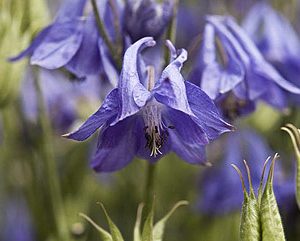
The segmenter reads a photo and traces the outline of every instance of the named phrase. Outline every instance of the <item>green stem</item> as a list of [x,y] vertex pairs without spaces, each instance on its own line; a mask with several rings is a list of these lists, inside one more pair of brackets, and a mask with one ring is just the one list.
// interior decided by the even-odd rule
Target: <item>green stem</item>
[[145,203],[143,212],[142,217],[142,224],[141,226],[143,227],[147,218],[153,207],[154,195],[154,185],[155,167],[157,165],[147,162],[146,179],[144,193],[144,203]]
[[145,212],[144,210],[145,215],[142,215],[146,218],[148,214],[152,207],[154,198],[154,193],[155,187],[154,182],[155,170],[156,166],[155,164],[147,163],[147,167],[146,180],[144,192]]
[[46,174],[48,181],[50,196],[53,210],[54,214],[54,218],[59,240],[62,241],[69,241],[70,239],[68,227],[64,209],[63,199],[61,193],[59,181],[59,177],[55,159],[54,154],[53,142],[52,137],[52,130],[50,122],[45,107],[45,101],[42,92],[38,77],[38,69],[33,67],[34,75],[34,82],[37,94],[37,98],[39,111],[39,123],[41,127],[42,133],[41,139],[42,147],[42,154],[46,167]]
[[113,58],[118,69],[120,70],[122,66],[121,59],[123,59],[119,55],[117,50],[110,39],[108,34],[102,21],[101,18],[97,5],[96,0],[91,0],[91,2],[95,16],[98,29],[103,39],[109,50],[112,55],[112,59]]

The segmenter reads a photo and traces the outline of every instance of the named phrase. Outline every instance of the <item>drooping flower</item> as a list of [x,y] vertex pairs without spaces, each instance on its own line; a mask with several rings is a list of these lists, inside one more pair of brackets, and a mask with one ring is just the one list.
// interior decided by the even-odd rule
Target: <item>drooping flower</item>
[[[97,171],[109,172],[123,168],[136,156],[149,160],[150,162],[154,162],[172,150],[184,160],[193,164],[205,164],[205,146],[222,133],[230,130],[231,126],[222,120],[218,114],[217,110],[211,99],[198,87],[189,82],[185,81],[180,71],[187,58],[187,52],[183,48],[177,51],[169,40],[167,44],[171,53],[171,59],[169,64],[160,75],[155,74],[155,68],[150,63],[146,66],[141,53],[145,48],[154,46],[155,42],[151,36],[139,40],[127,49],[124,56],[123,66],[119,81],[118,87],[110,92],[99,109],[75,132],[65,135],[68,138],[80,141],[85,140],[101,127],[97,150],[90,165]],[[159,60],[153,59],[153,63]]]
[[[98,103],[101,97],[100,93],[105,89],[100,87],[100,82],[98,78],[89,78],[84,81],[75,80],[71,81],[66,77],[66,75],[57,70],[55,71],[46,70],[41,68],[39,71],[38,76],[41,88],[41,91],[45,101],[45,106],[52,123],[55,129],[60,132],[67,132],[71,126],[80,115],[82,109],[92,109],[96,103]],[[22,106],[26,118],[30,121],[35,122],[38,116],[38,100],[34,80],[33,71],[29,66],[27,72],[22,84],[21,93]]]
[[[62,5],[53,23],[48,26],[41,31],[32,42],[31,45],[17,56],[10,59],[14,61],[18,60],[26,56],[30,56],[30,63],[48,69],[58,69],[63,67],[80,78],[84,78],[91,75],[96,75],[100,74],[101,70],[106,68],[108,64],[111,68],[111,63],[107,63],[109,61],[109,57],[106,51],[106,48],[98,31],[94,14],[91,12],[84,16],[84,10],[86,6],[87,0],[65,0]],[[100,1],[99,6],[101,3],[100,12],[104,19],[108,14],[108,5],[107,1]],[[108,72],[117,71],[110,68]]]
[[254,110],[256,102],[260,100],[264,101],[276,108],[283,110],[286,106],[285,94],[283,90],[293,93],[299,94],[300,90],[295,86],[283,78],[272,65],[267,62],[243,29],[230,17],[218,16],[208,16],[203,37],[203,42],[199,56],[199,60],[192,76],[192,81],[199,85],[209,96],[220,104],[222,110],[227,117],[232,118],[238,115],[248,113]]
[[274,10],[271,6],[264,2],[256,4],[252,7],[243,21],[242,26],[268,61],[273,64],[280,73],[285,78],[296,85],[300,87],[300,40],[292,25],[286,17],[280,13]]
[[165,0],[161,3],[158,3],[154,0],[130,0],[126,2],[124,14],[124,19],[123,23],[125,32],[128,33],[132,41],[134,42],[141,38],[148,36],[152,36],[156,39],[165,31],[173,15],[174,0]]
[[[236,171],[230,166],[233,164],[240,166],[243,160],[246,160],[250,168],[254,190],[257,191],[259,186],[264,163],[267,157],[271,155],[272,152],[268,145],[262,137],[251,129],[246,129],[242,131],[237,131],[227,136],[224,154],[224,158],[219,166],[213,167],[205,173],[201,180],[201,187],[202,193],[199,202],[199,206],[200,210],[208,214],[223,214],[234,211],[239,210],[243,201],[243,193],[236,191],[241,189],[241,184],[238,175],[234,175]],[[286,177],[278,162],[275,171],[274,189],[279,205],[283,205],[288,203],[292,203],[294,196],[294,190],[292,178]],[[247,175],[244,171],[243,176]]]

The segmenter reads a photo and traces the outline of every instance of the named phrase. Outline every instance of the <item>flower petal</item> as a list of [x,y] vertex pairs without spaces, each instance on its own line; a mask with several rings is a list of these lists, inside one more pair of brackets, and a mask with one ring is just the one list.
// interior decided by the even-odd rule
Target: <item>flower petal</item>
[[191,164],[204,164],[207,162],[206,157],[205,150],[205,146],[203,145],[199,145],[195,143],[190,143],[184,142],[181,140],[181,136],[174,132],[170,132],[170,136],[172,149],[177,155],[185,161]]
[[73,73],[79,78],[83,78],[89,75],[94,75],[99,74],[101,66],[101,60],[98,43],[99,34],[96,26],[96,22],[94,17],[90,15],[85,21],[83,33],[83,37],[81,45],[77,52],[71,60],[66,66],[67,69]]
[[167,121],[166,125],[168,126],[172,126],[175,128],[168,130],[169,134],[173,132],[175,132],[178,137],[180,137],[180,140],[188,146],[192,147],[196,147],[200,145],[205,145],[209,143],[209,140],[206,134],[202,129],[197,123],[195,123],[194,119],[188,115],[179,111],[169,108],[165,111],[165,118]]
[[63,66],[71,60],[78,50],[81,44],[83,36],[82,32],[83,22],[79,20],[77,21],[74,20],[62,23],[57,23],[53,24],[46,37],[44,37],[43,42],[39,44],[33,53],[31,60],[31,64],[35,64],[48,69],[54,69],[59,68]]
[[240,63],[239,63],[230,46],[226,45],[224,46],[224,50],[226,51],[228,63],[225,64],[228,66],[222,67],[217,61],[215,41],[215,33],[214,29],[212,25],[208,23],[205,27],[204,34],[204,38],[201,52],[199,57],[199,61],[202,66],[203,70],[201,81],[201,88],[211,97],[209,98],[215,99],[219,94],[223,94],[229,91],[235,87],[239,83],[243,80],[244,76],[244,72],[243,68]]
[[189,104],[192,110],[196,117],[197,118],[192,118],[202,129],[206,134],[211,141],[216,138],[220,135],[225,132],[231,131],[234,128],[223,120],[222,120],[220,116],[216,107],[211,99],[198,87],[190,82],[186,81],[185,83],[187,94]]
[[108,120],[117,114],[118,110],[118,89],[113,89],[108,95],[101,106],[98,111],[97,111],[87,119],[87,121],[77,130],[71,133],[64,135],[64,137],[75,140],[80,141],[82,141],[86,139],[90,136]]
[[139,84],[144,81],[140,79],[141,76],[139,72],[140,70],[139,58],[139,54],[143,49],[147,47],[154,46],[155,42],[152,37],[146,37],[139,40],[128,48],[124,55],[123,66],[118,86],[119,92],[119,97],[121,101],[121,106],[118,120],[112,124],[115,124],[117,121],[125,119],[125,118],[138,112],[140,108],[136,103],[133,97],[133,93],[135,86]]
[[177,58],[173,61],[166,67],[162,73],[161,78],[157,81],[153,90],[153,93],[157,101],[166,105],[172,108],[183,112],[187,114],[192,116],[194,115],[191,110],[188,103],[186,93],[185,85],[184,83],[185,81],[183,77],[180,72],[181,67],[187,58],[187,54],[186,50],[182,49]]
[[136,138],[134,129],[135,125],[136,117],[130,117],[112,126],[108,126],[100,132],[98,143],[97,151],[94,156],[91,163],[91,167],[98,172],[110,172],[118,170],[126,166],[134,157],[136,153]]

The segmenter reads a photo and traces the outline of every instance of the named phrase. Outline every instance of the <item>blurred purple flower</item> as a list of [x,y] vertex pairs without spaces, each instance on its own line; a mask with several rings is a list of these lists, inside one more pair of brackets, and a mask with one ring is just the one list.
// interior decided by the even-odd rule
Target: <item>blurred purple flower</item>
[[174,0],[165,0],[161,3],[158,3],[154,0],[130,0],[126,2],[124,17],[124,30],[128,33],[131,38],[132,42],[134,42],[141,38],[148,36],[151,36],[156,39],[164,32],[173,15]]
[[[199,201],[199,206],[200,210],[208,214],[225,214],[229,212],[240,210],[241,205],[243,201],[243,192],[241,191],[241,183],[239,178],[235,171],[231,166],[231,163],[241,167],[243,160],[246,160],[250,168],[254,190],[258,190],[264,162],[268,156],[272,155],[272,152],[263,138],[252,130],[248,129],[241,131],[237,131],[227,136],[226,145],[224,153],[224,158],[219,166],[213,167],[204,174],[201,181],[201,197]],[[291,178],[286,178],[284,176],[279,162],[276,163],[274,182],[274,191],[279,205],[290,203],[294,200],[294,184]],[[247,175],[245,171],[242,167],[241,169],[245,177]]]
[[300,40],[289,20],[270,6],[264,2],[256,4],[252,7],[243,21],[242,26],[268,61],[273,64],[280,73],[285,78],[296,85],[300,87]]
[[[167,45],[170,50],[171,59],[169,65],[162,71],[161,76],[156,79],[155,68],[150,63],[146,66],[140,53],[143,49],[154,46],[155,42],[151,36],[141,39],[128,48],[124,56],[123,66],[118,87],[110,92],[97,112],[90,116],[88,120],[76,131],[65,136],[71,139],[82,141],[86,139],[101,127],[98,143],[98,148],[90,165],[97,171],[109,172],[124,168],[136,155],[149,161],[154,162],[170,151],[174,151],[179,156],[186,161],[193,164],[204,164],[206,160],[205,153],[205,145],[226,131],[230,131],[231,126],[219,118],[217,110],[210,98],[198,87],[184,80],[180,72],[183,64],[187,58],[187,52],[183,48],[177,51],[168,40]],[[154,58],[151,63],[156,63],[159,59]]]
[[[39,79],[42,93],[44,97],[46,105],[46,109],[56,130],[63,132],[67,131],[78,117],[79,109],[79,105],[81,102],[90,103],[99,102],[100,98],[100,88],[103,92],[104,89],[100,87],[100,82],[98,78],[94,77],[95,78],[90,77],[84,81],[77,81],[79,80],[70,81],[64,74],[59,71],[52,71],[45,69],[40,69],[39,74]],[[38,105],[35,85],[34,84],[34,78],[32,74],[32,69],[29,67],[22,85],[21,91],[22,105],[26,118],[31,121],[36,121],[38,113]]]
[[262,100],[274,107],[283,110],[286,106],[286,100],[283,90],[293,93],[300,94],[300,90],[281,76],[274,67],[265,60],[255,45],[245,32],[231,17],[217,16],[208,16],[203,38],[203,42],[196,68],[191,76],[193,82],[200,85],[203,90],[213,99],[220,103],[224,112],[231,111],[233,108],[237,115],[251,112],[255,109],[255,105],[258,100]]
[[24,200],[18,198],[14,199],[11,199],[7,202],[4,210],[3,211],[4,216],[3,223],[0,229],[1,233],[0,236],[1,240],[20,241],[31,241],[35,240],[35,236],[33,226],[27,206]]
[[[29,47],[19,54],[18,56],[11,58],[12,62],[18,60],[26,56],[30,56],[30,64],[37,65],[47,69],[58,69],[63,67],[74,74],[79,78],[85,78],[86,76],[99,74],[104,69],[105,71],[108,64],[110,69],[107,69],[108,77],[112,71],[116,71],[111,68],[111,63],[106,63],[110,61],[106,48],[100,35],[99,34],[95,18],[93,13],[89,13],[85,17],[84,12],[87,0],[65,0],[62,5],[53,23],[46,27],[38,34]],[[109,21],[105,19],[109,19],[108,6],[107,1],[98,1],[99,8],[101,12],[101,16],[105,18],[104,22],[109,24]]]

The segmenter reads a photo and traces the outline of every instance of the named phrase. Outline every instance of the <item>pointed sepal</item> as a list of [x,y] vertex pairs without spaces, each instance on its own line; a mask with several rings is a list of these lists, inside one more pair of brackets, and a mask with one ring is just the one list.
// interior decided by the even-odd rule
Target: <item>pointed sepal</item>
[[275,163],[279,156],[276,153],[272,161],[268,175],[267,181],[265,185],[264,191],[261,198],[260,212],[261,216],[262,236],[262,240],[268,240],[285,241],[284,231],[278,207],[274,193],[273,188],[273,182]]
[[105,230],[94,222],[91,218],[86,215],[82,213],[79,213],[79,217],[80,216],[86,220],[88,222],[94,227],[95,227],[98,232],[99,232],[100,236],[101,237],[103,241],[113,241],[112,236]]
[[183,206],[188,205],[188,201],[186,201],[182,200],[182,201],[177,202],[169,212],[159,221],[154,225],[153,232],[153,241],[161,241],[163,240],[163,236],[165,228],[165,226],[167,222],[171,216],[179,207]]
[[238,173],[241,180],[243,189],[244,197],[241,214],[240,235],[240,240],[243,241],[260,241],[261,239],[261,234],[259,214],[259,207],[257,199],[254,193],[251,178],[250,170],[246,162],[244,160],[244,164],[246,168],[248,177],[249,185],[249,193],[247,193],[243,176],[240,170],[236,165],[232,164],[232,166],[237,172]]
[[285,131],[290,135],[293,145],[295,152],[297,164],[296,162],[296,199],[299,210],[300,208],[300,130],[293,125],[291,124],[286,124],[285,127],[280,128]]

